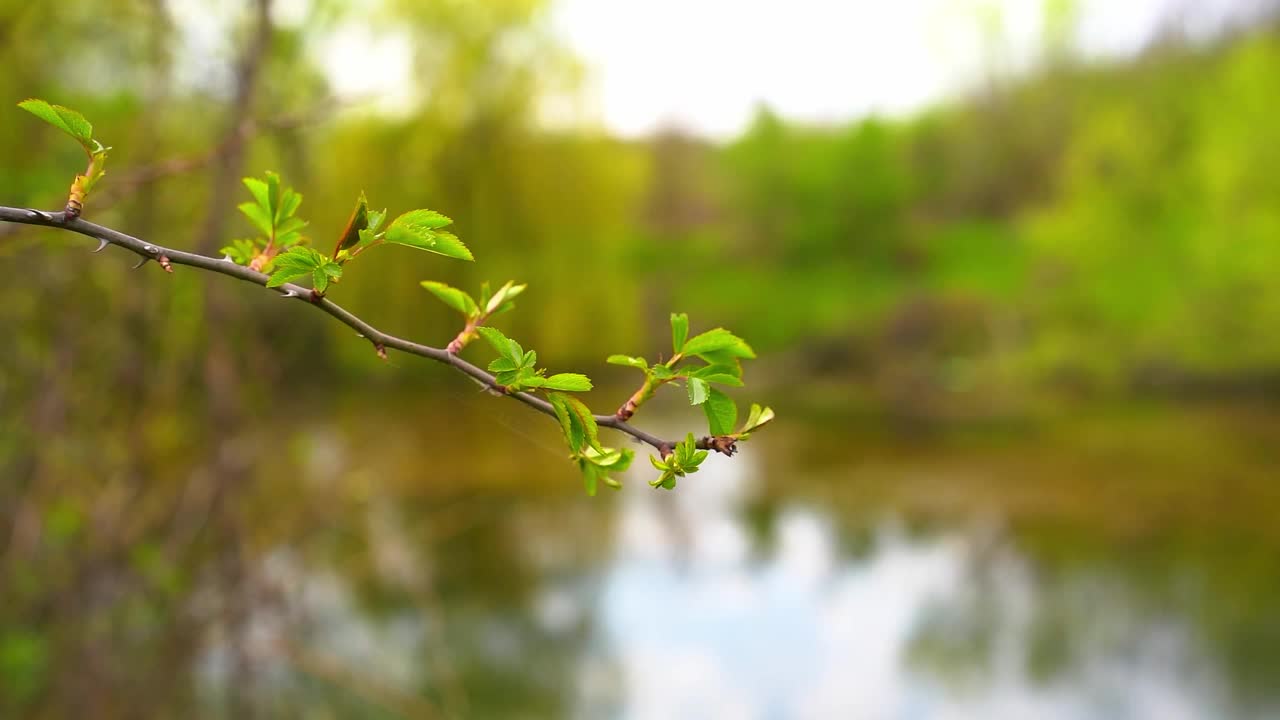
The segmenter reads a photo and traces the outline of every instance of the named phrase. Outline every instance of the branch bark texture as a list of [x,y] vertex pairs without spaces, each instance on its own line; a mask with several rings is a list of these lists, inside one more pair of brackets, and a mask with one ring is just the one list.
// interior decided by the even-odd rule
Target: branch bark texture
[[[109,244],[119,246],[141,257],[138,267],[154,260],[169,273],[176,264],[232,277],[265,288],[269,276],[230,261],[165,247],[65,213],[0,206],[0,222],[53,228],[72,232],[98,240],[97,252]],[[269,289],[285,298],[296,299],[327,314],[347,326],[372,343],[381,357],[390,349],[425,358],[447,365],[468,376],[493,393],[511,398],[553,418],[556,413],[549,402],[530,393],[512,392],[497,382],[493,375],[443,348],[428,346],[384,332],[327,298],[314,295],[312,290],[292,283]],[[633,426],[616,415],[594,415],[597,425],[615,430],[653,447],[663,456],[671,452],[677,441],[664,439]],[[698,439],[698,448],[723,452],[711,436]]]

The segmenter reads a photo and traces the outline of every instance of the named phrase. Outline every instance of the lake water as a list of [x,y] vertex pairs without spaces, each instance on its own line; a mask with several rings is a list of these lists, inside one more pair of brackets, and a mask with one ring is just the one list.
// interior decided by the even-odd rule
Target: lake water
[[731,460],[715,456],[673,492],[651,490],[642,457],[620,492],[585,498],[549,423],[530,423],[526,409],[458,396],[389,414],[357,405],[297,431],[286,452],[257,454],[253,479],[243,491],[249,571],[232,585],[252,599],[228,621],[226,581],[199,583],[182,605],[198,619],[190,663],[196,702],[210,714],[234,715],[243,696],[268,715],[334,717],[831,718],[1259,718],[1280,716],[1280,497],[1275,420],[1250,409],[1132,409],[1058,421],[1046,427],[905,440],[857,422],[786,415]]

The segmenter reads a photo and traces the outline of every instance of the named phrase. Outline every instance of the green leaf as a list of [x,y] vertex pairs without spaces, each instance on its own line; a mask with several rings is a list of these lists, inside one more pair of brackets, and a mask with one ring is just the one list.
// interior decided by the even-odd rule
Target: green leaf
[[673,353],[678,354],[684,352],[684,348],[688,332],[688,318],[687,314],[681,313],[671,313],[670,320],[672,330],[673,346]]
[[585,431],[579,423],[577,423],[568,403],[569,397],[561,393],[552,392],[548,394],[548,398],[554,409],[567,443],[572,452],[577,453],[581,451],[586,441]]
[[362,192],[340,237],[333,253],[336,258],[338,253],[355,245],[360,241],[360,232],[368,228],[369,222],[368,204],[364,193]]
[[715,383],[737,387],[742,387],[744,382],[736,375],[724,373],[706,373],[708,374],[691,375],[691,377],[696,377],[709,383]]
[[309,269],[302,269],[295,267],[277,267],[273,271],[266,284],[266,287],[273,288],[306,276],[313,271]]
[[386,242],[408,246],[462,260],[474,260],[473,255],[457,237],[438,228],[448,225],[451,221],[446,217],[430,210],[415,210],[403,214],[396,218],[389,227],[385,236]]
[[79,142],[87,153],[93,154],[96,143],[92,139],[93,130],[92,126],[80,113],[65,107],[51,104],[43,100],[33,98],[19,102],[18,106],[63,131]]
[[[698,377],[708,381],[737,386],[741,386],[741,366],[735,359],[733,363],[711,364],[696,368],[684,370],[684,374],[693,377]],[[712,379],[718,376],[729,376],[729,379]]]
[[754,351],[744,341],[723,328],[717,328],[698,335],[688,340],[683,347],[683,354],[688,355],[700,355],[717,351],[732,350],[737,357],[755,358]]
[[325,256],[309,248],[303,247],[295,247],[275,257],[273,264],[273,270],[267,283],[267,287],[277,287],[285,283],[310,275],[317,291],[322,292],[328,284],[329,276],[323,268],[330,261]]
[[312,273],[312,284],[314,289],[320,293],[324,293],[327,288],[329,281],[329,275],[324,272],[323,268],[315,268]]
[[588,407],[580,400],[571,396],[566,396],[569,409],[584,432],[587,446],[600,450],[601,448],[598,437],[598,427],[593,415]]
[[499,357],[490,362],[487,368],[490,372],[499,373],[514,372],[520,368],[512,362],[510,358],[506,357]]
[[634,457],[634,451],[627,449],[602,448],[598,450],[587,446],[580,454],[574,456],[584,476],[584,485],[589,495],[595,495],[598,482],[602,482],[612,488],[621,489],[621,483],[609,476],[613,473],[625,471],[630,465]]
[[327,260],[323,255],[307,247],[296,247],[275,257],[276,266],[291,266],[309,270],[320,267]]
[[477,332],[501,355],[511,360],[515,367],[523,367],[524,351],[517,342],[508,338],[495,328],[489,327],[477,327]]
[[707,400],[709,387],[706,381],[700,378],[694,377],[689,377],[686,381],[686,387],[690,404],[693,405],[699,405],[703,403]]
[[256,178],[246,177],[242,181],[258,205],[269,214],[273,213],[267,183]]
[[547,389],[552,390],[579,392],[585,392],[592,389],[592,384],[588,377],[582,374],[576,373],[559,373],[546,378],[542,386]]
[[739,375],[741,375],[740,359],[750,359],[755,357],[754,353],[748,346],[743,347],[731,347],[720,350],[700,353],[696,356],[711,364],[730,365],[736,368]]
[[701,405],[708,420],[710,435],[724,435],[731,434],[737,419],[737,408],[733,400],[716,388],[709,388],[707,400]]
[[559,420],[570,450],[576,454],[593,448],[603,454],[604,450],[600,445],[598,438],[598,427],[590,410],[577,398],[558,392],[550,392],[548,397]]
[[504,312],[514,307],[512,300],[526,289],[527,285],[523,284],[517,285],[513,281],[509,281],[491,297],[485,300],[485,311],[487,315],[492,315]]
[[279,223],[276,228],[277,242],[280,240],[281,236],[288,234],[295,233],[307,225],[307,223],[299,218],[293,217],[285,219]]
[[257,243],[251,240],[245,239],[235,239],[228,245],[223,247],[220,251],[223,255],[231,258],[233,262],[242,265],[247,265],[251,262],[258,247]]
[[[476,331],[490,344],[493,349],[501,355],[509,358],[509,345],[508,338],[499,330],[495,328],[484,326],[476,328]],[[523,357],[514,359],[514,365],[519,366]]]
[[637,368],[644,370],[648,370],[648,363],[644,358],[628,356],[617,354],[608,356],[606,363],[627,366]]
[[634,459],[635,452],[630,449],[622,449],[604,448],[600,451],[596,451],[593,447],[584,451],[584,455],[590,462],[615,472],[622,472],[629,468]]
[[238,209],[243,213],[262,234],[265,237],[269,238],[273,236],[274,227],[268,212],[256,203],[247,202],[237,205]]
[[747,420],[739,432],[740,435],[744,435],[757,429],[772,421],[775,417],[774,411],[770,408],[766,407],[762,408],[760,405],[753,403]]
[[292,216],[300,205],[302,199],[302,195],[291,188],[285,188],[280,199],[280,206],[275,209],[275,217],[278,223]]
[[653,378],[660,380],[669,380],[676,377],[676,373],[669,367],[663,364],[655,364],[648,371]]
[[265,173],[267,187],[268,203],[266,207],[272,214],[273,220],[279,210],[281,205],[281,180],[278,173],[271,171],[266,171]]
[[475,302],[468,293],[440,282],[432,281],[421,281],[421,286],[430,292],[448,306],[468,317],[477,312],[477,307]]
[[518,369],[517,370],[505,371],[495,373],[495,381],[499,384],[518,391],[521,380]]
[[517,372],[517,380],[515,384],[518,389],[541,389],[546,383],[548,379],[526,368],[524,368]]

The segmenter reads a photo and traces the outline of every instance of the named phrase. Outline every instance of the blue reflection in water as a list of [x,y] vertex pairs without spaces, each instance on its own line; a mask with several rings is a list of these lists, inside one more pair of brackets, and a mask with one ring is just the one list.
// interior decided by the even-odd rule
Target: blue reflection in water
[[[791,507],[778,522],[776,547],[765,559],[755,557],[739,511],[754,484],[749,453],[737,463],[710,463],[673,494],[649,492],[634,479],[624,497],[615,553],[604,578],[600,605],[604,651],[620,668],[620,688],[596,676],[585,663],[581,708],[600,707],[602,693],[620,692],[623,718],[1153,718],[1224,718],[1222,690],[1176,621],[1140,616],[1121,607],[1096,607],[1096,625],[1084,627],[1073,645],[1080,654],[1070,673],[1040,682],[1027,673],[1027,635],[1039,598],[1033,574],[992,522],[922,540],[910,539],[890,520],[875,529],[874,551],[864,560],[841,560],[832,529],[820,509]],[[958,673],[937,672],[912,661],[914,645],[964,642],[972,616],[992,620],[982,658],[968,657]],[[1115,601],[1115,593],[1085,584],[1077,594],[1087,617],[1090,603]]]
[[[442,597],[437,590],[446,545],[434,549],[413,531],[442,520],[438,512],[417,516],[395,492],[375,492],[350,522],[363,528],[374,576],[400,594],[372,615],[342,567],[308,562],[287,547],[267,554],[259,569],[268,586],[277,587],[295,617],[261,606],[253,614],[259,671],[325,708],[332,696],[310,698],[314,685],[299,685],[299,656],[281,656],[272,644],[284,636],[319,660],[332,659],[341,670],[323,678],[341,698],[357,694],[340,683],[378,687],[380,695],[351,702],[361,713],[380,702],[409,702],[426,694],[445,715],[480,716],[496,692],[524,711],[528,692],[568,701],[579,718],[969,718],[1018,719],[1277,717],[1274,703],[1249,713],[1239,709],[1226,682],[1233,667],[1205,640],[1203,618],[1193,626],[1194,601],[1160,595],[1164,580],[1122,563],[1112,567],[1091,554],[1058,575],[998,519],[955,519],[925,534],[908,532],[891,512],[871,524],[866,551],[851,556],[840,532],[868,524],[844,509],[784,500],[766,543],[753,536],[747,511],[765,489],[752,447],[733,462],[711,462],[672,493],[647,488],[643,471],[633,473],[621,495],[511,503],[507,513],[480,513],[477,534],[511,534],[536,583],[530,602],[478,603],[512,594],[507,584],[475,591],[477,557],[464,557],[453,583],[467,590],[459,598]],[[226,687],[231,660],[214,629],[202,673],[206,686]],[[576,524],[584,517],[613,529],[606,555],[582,551],[584,537],[601,543],[594,529]],[[1262,627],[1248,606],[1226,612],[1225,626]],[[1175,556],[1175,581],[1188,575]],[[479,535],[446,547],[467,548]]]

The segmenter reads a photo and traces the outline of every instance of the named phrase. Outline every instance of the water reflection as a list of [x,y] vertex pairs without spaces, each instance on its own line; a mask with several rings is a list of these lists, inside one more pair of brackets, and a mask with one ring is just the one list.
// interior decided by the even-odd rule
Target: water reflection
[[913,539],[891,518],[874,521],[869,556],[841,559],[829,512],[809,507],[786,507],[777,520],[774,548],[765,559],[755,559],[741,513],[751,494],[751,454],[743,462],[717,464],[673,499],[638,492],[624,499],[616,551],[606,572],[600,610],[602,631],[623,675],[619,716],[633,718],[772,718],[776,717],[959,718],[1176,718],[1227,717],[1229,705],[1215,669],[1197,648],[1184,620],[1172,613],[1149,616],[1125,601],[1125,587],[1113,587],[1115,578],[1081,577],[1062,587],[1041,587],[1032,566],[993,520]]
[[[1098,472],[1082,472],[1070,441],[1057,435],[975,447],[915,446],[908,453],[884,440],[820,438],[821,426],[793,421],[729,462],[712,460],[673,493],[651,491],[638,471],[621,494],[586,499],[555,454],[552,426],[475,445],[491,420],[492,402],[468,397],[465,405],[415,407],[427,431],[380,423],[381,408],[343,407],[334,421],[303,428],[285,453],[245,450],[256,472],[212,518],[170,566],[162,549],[117,569],[74,545],[61,558],[88,565],[132,604],[75,606],[75,585],[26,586],[21,595],[7,590],[6,620],[54,637],[46,607],[69,607],[68,638],[91,626],[133,638],[132,644],[96,645],[135,682],[113,697],[110,683],[95,688],[119,707],[212,717],[260,716],[691,718],[1262,718],[1280,714],[1280,540],[1273,528],[1280,497],[1270,481],[1269,453],[1222,452],[1220,444],[1239,433],[1200,433],[1182,450],[1192,456],[1219,451],[1217,463],[1187,464],[1174,450],[1121,455],[1093,446]],[[62,708],[57,684],[34,673],[72,674],[74,656],[53,647],[43,665],[20,665],[6,629],[5,666],[55,695],[31,707]],[[192,691],[149,698],[127,688],[189,678]],[[180,487],[206,470],[173,466],[158,487]],[[137,575],[166,594],[129,589]],[[811,440],[826,449],[818,455],[796,449]],[[148,651],[163,638],[168,655]]]

